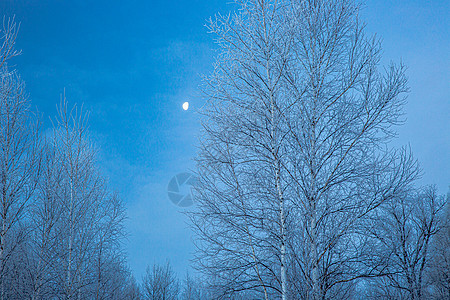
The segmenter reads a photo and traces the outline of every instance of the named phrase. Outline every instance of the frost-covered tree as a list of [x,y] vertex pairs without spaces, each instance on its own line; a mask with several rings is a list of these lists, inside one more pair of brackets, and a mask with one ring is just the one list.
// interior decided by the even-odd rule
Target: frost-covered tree
[[15,18],[7,18],[3,15],[3,20],[2,27],[0,30],[0,69],[6,66],[9,59],[20,54],[20,51],[15,49],[15,45],[18,32],[19,25],[15,22]]
[[430,250],[430,255],[429,268],[427,274],[427,279],[430,286],[428,293],[437,299],[443,299],[450,298],[450,193],[447,193],[447,198],[446,196],[444,207],[438,217],[437,221],[440,225],[440,229],[431,241]]
[[35,290],[37,297],[46,297],[40,292],[42,284],[48,286],[43,290],[49,290],[52,295],[66,299],[84,298],[101,299],[110,299],[121,298],[120,294],[115,294],[125,285],[128,272],[126,268],[120,242],[124,235],[123,223],[125,216],[124,205],[118,196],[109,192],[105,181],[95,165],[95,150],[89,138],[87,130],[87,115],[75,106],[69,108],[64,98],[59,108],[59,112],[53,133],[48,142],[48,147],[45,171],[41,183],[40,196],[36,204],[35,214],[36,226],[34,239],[36,254],[38,258],[38,270],[42,275]]
[[17,253],[24,248],[21,244],[25,239],[27,229],[22,223],[24,214],[30,203],[37,184],[40,168],[40,143],[38,119],[31,109],[24,83],[20,78],[16,71],[8,68],[7,60],[19,53],[14,50],[15,39],[17,34],[17,27],[13,20],[4,21],[3,28],[0,32],[0,164],[0,299],[10,298],[8,289],[13,286],[18,276],[13,275],[20,271],[19,265],[24,265],[12,259],[24,258]]
[[200,278],[196,278],[192,276],[188,273],[186,273],[186,275],[182,283],[182,285],[181,300],[193,300],[210,299],[214,297],[208,291],[205,284]]
[[381,48],[378,39],[364,36],[364,27],[358,16],[361,7],[353,0],[281,1],[250,0],[237,2],[240,10],[229,16],[219,15],[210,22],[210,30],[215,34],[219,50],[212,75],[206,78],[203,132],[197,161],[198,165],[197,206],[190,215],[196,235],[198,269],[212,278],[212,286],[224,296],[249,293],[250,297],[270,299],[293,299],[346,298],[358,278],[383,275],[381,262],[373,260],[370,255],[371,241],[362,229],[369,216],[383,203],[407,188],[417,175],[417,165],[406,150],[392,151],[387,144],[395,134],[394,127],[400,123],[407,85],[404,66],[391,65],[384,69],[379,66]]
[[70,108],[64,98],[59,108],[53,131],[48,131],[47,138],[41,138],[38,119],[31,109],[24,83],[15,70],[8,69],[8,60],[20,53],[14,49],[18,28],[13,19],[5,20],[0,35],[0,299],[132,299],[139,297],[137,285],[133,280],[127,265],[121,242],[124,236],[125,207],[119,196],[110,191],[96,164],[96,153],[87,130],[87,115],[75,106]]
[[[445,235],[446,224],[442,213],[447,201],[444,196],[438,195],[435,187],[428,186],[418,190],[411,190],[399,195],[392,201],[386,203],[375,217],[367,231],[377,239],[378,243],[371,254],[380,256],[385,262],[385,277],[372,283],[376,294],[388,299],[431,299],[430,288],[433,282],[433,276],[429,276],[438,270],[435,261],[436,250],[432,248],[432,244],[437,245],[445,240],[438,241],[438,234]],[[438,263],[445,267],[445,258]]]
[[153,300],[174,300],[178,299],[180,292],[179,286],[179,282],[169,262],[164,265],[154,264],[152,268],[147,266],[146,272],[142,280],[142,294],[144,299]]

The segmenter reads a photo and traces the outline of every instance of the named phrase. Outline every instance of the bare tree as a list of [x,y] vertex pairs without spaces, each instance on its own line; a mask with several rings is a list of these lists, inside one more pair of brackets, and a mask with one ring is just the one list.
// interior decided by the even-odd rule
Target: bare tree
[[128,272],[124,254],[121,249],[121,241],[124,236],[123,224],[125,217],[124,205],[119,196],[109,192],[105,181],[95,165],[95,151],[88,135],[86,114],[74,107],[69,109],[65,97],[59,108],[59,114],[52,135],[48,140],[43,173],[40,182],[40,192],[31,212],[35,225],[32,236],[33,254],[35,258],[33,298],[37,299],[53,297],[69,299],[121,299],[126,290]]
[[217,292],[222,290],[223,295],[252,292],[266,299],[272,298],[277,293],[286,296],[287,283],[286,274],[286,221],[284,192],[287,184],[281,173],[281,160],[285,150],[280,143],[284,138],[284,125],[278,108],[289,104],[279,102],[282,66],[287,59],[289,36],[283,34],[282,22],[279,17],[279,8],[274,2],[242,1],[241,12],[232,17],[220,16],[210,22],[210,30],[218,35],[218,43],[223,50],[218,59],[215,72],[208,82],[211,101],[205,112],[209,118],[205,124],[205,136],[198,161],[200,167],[197,193],[199,212],[192,215],[193,224],[199,235],[200,248],[198,259],[203,272],[215,277],[213,289]]
[[98,213],[100,209],[101,200],[105,192],[103,180],[99,177],[94,165],[94,150],[87,136],[87,115],[78,110],[75,105],[71,110],[64,99],[59,108],[58,122],[54,130],[54,144],[56,148],[56,158],[60,163],[62,178],[57,190],[58,204],[61,208],[57,230],[58,242],[58,257],[52,262],[57,264],[60,291],[65,299],[72,299],[84,291],[83,287],[87,285],[87,271],[94,246],[95,236],[94,230],[98,220]]
[[187,272],[185,277],[183,281],[182,288],[181,299],[186,300],[195,300],[208,299],[213,298],[209,295],[205,285],[199,279],[192,276]]
[[125,208],[119,196],[109,192],[106,183],[95,165],[95,151],[87,133],[87,115],[76,107],[69,108],[64,95],[53,132],[42,148],[38,119],[31,109],[24,84],[15,70],[8,70],[8,60],[21,52],[14,49],[18,26],[13,19],[3,18],[3,27],[0,31],[0,229],[0,299],[48,299],[52,298],[79,299],[124,299],[137,284],[131,281],[124,254],[121,249],[121,241],[124,235]]
[[58,193],[62,180],[62,170],[60,162],[57,158],[55,145],[47,143],[42,154],[42,171],[39,182],[39,186],[37,196],[31,208],[30,214],[34,224],[30,236],[32,247],[30,247],[34,261],[34,265],[32,273],[32,282],[33,287],[32,292],[32,299],[35,300],[54,296],[57,275],[55,275],[54,262],[58,247],[58,233],[57,229],[62,212],[63,207],[59,203]]
[[378,288],[378,294],[393,299],[403,298],[412,299],[429,299],[428,289],[431,279],[426,277],[431,270],[432,257],[431,246],[438,233],[444,228],[440,214],[445,205],[445,197],[438,195],[435,187],[427,187],[417,191],[411,191],[386,204],[374,222],[371,231],[380,243],[375,249],[381,252],[386,261],[387,278],[374,283],[378,286],[384,288]]
[[358,17],[359,5],[352,0],[320,1],[254,1],[238,1],[239,12],[230,16],[217,16],[210,24],[211,31],[216,34],[220,49],[213,74],[207,78],[205,92],[209,100],[203,111],[205,117],[199,154],[197,158],[199,182],[196,188],[197,208],[190,214],[197,237],[197,267],[206,274],[216,276],[215,287],[224,295],[235,295],[245,291],[255,293],[254,297],[293,299],[346,298],[357,278],[383,275],[381,264],[372,260],[368,252],[372,242],[361,229],[364,223],[381,205],[408,187],[418,174],[416,162],[406,150],[392,151],[386,145],[395,134],[393,126],[401,123],[401,111],[407,89],[403,66],[390,65],[384,72],[378,69],[381,49],[379,40],[363,36],[363,26]]
[[124,255],[121,248],[121,242],[124,236],[125,207],[120,197],[116,193],[108,196],[102,203],[96,230],[96,246],[94,251],[95,263],[90,265],[95,265],[96,288],[95,299],[120,299],[122,296],[121,290],[126,286],[128,272],[124,271],[125,267]]
[[3,24],[2,22],[3,27],[0,31],[0,69],[6,66],[8,60],[15,56],[20,55],[21,51],[15,50],[15,44],[19,28],[19,25],[15,22],[15,18],[6,18],[4,15],[3,20]]
[[178,299],[179,293],[179,283],[173,270],[169,262],[163,265],[154,264],[152,268],[148,266],[145,274],[142,280],[142,291],[144,299],[155,300],[173,300]]
[[61,107],[62,114],[52,136],[47,139],[45,150],[41,153],[42,163],[37,193],[28,208],[26,218],[8,235],[20,241],[15,252],[6,268],[8,279],[5,295],[8,299],[22,299],[26,298],[37,299],[61,298],[70,299],[123,299],[129,292],[130,284],[129,280],[130,272],[126,265],[125,256],[121,248],[121,241],[124,236],[123,224],[125,216],[124,204],[118,195],[109,192],[103,179],[99,174],[95,166],[94,153],[87,136],[78,123],[77,114],[69,111],[65,101]]
[[31,109],[25,90],[25,85],[16,72],[7,68],[7,60],[18,53],[13,49],[17,32],[15,23],[10,19],[1,32],[2,46],[0,50],[0,223],[0,287],[1,291],[0,298],[5,299],[5,282],[9,276],[4,272],[11,274],[11,270],[8,266],[8,262],[24,236],[26,229],[18,227],[21,220],[36,187],[40,169],[40,148],[39,125],[38,119]]
[[141,298],[141,292],[139,287],[133,275],[131,274],[130,274],[127,280],[127,283],[124,291],[123,298],[123,299],[132,300],[140,300]]
[[450,298],[450,193],[447,193],[447,195],[444,208],[439,216],[439,222],[441,226],[441,230],[436,235],[431,242],[430,252],[429,270],[427,274],[430,286],[430,294],[437,299],[443,299]]

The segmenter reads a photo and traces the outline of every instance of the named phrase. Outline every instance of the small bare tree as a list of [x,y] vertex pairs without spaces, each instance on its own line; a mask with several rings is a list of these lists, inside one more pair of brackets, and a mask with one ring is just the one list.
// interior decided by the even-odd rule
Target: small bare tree
[[179,283],[173,270],[169,262],[163,265],[154,264],[152,268],[147,266],[146,272],[142,280],[142,291],[144,299],[155,300],[174,300],[178,299],[179,293]]
[[139,286],[136,281],[133,275],[131,273],[127,279],[126,286],[124,290],[123,297],[123,299],[132,300],[140,300],[141,298],[141,292]]
[[409,191],[386,204],[381,212],[373,222],[373,226],[370,231],[379,241],[379,245],[374,248],[374,256],[377,249],[386,260],[385,265],[387,276],[382,280],[376,281],[375,285],[382,287],[377,289],[378,293],[388,298],[424,299],[431,297],[428,292],[431,281],[428,276],[432,271],[433,255],[431,247],[437,236],[445,226],[444,220],[439,217],[446,204],[445,196],[439,196],[435,187],[427,187],[417,191]]
[[431,242],[430,253],[429,269],[427,273],[428,279],[430,286],[430,295],[437,299],[446,299],[450,298],[450,280],[449,276],[450,272],[450,192],[446,196],[445,206],[442,212],[439,216],[439,222],[442,228],[436,235]]
[[195,278],[188,273],[186,273],[186,275],[183,281],[182,288],[181,299],[184,300],[195,300],[208,299],[213,298],[208,293],[207,288],[206,290],[206,285],[201,282],[199,278]]

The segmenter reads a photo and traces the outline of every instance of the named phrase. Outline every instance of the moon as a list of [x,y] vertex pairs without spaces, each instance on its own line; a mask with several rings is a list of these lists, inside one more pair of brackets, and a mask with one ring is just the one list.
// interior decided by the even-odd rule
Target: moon
[[186,110],[184,111],[188,110],[189,106],[189,102],[184,102],[182,105],[183,110]]

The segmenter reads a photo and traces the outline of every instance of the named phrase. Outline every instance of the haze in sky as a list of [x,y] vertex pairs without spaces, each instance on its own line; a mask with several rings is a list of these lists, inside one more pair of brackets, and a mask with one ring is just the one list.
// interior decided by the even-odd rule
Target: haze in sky
[[[122,1],[1,0],[0,11],[2,15],[13,16],[21,23],[17,46],[23,53],[13,61],[27,85],[32,102],[44,114],[44,126],[50,126],[49,118],[56,114],[56,106],[65,87],[68,102],[84,103],[84,108],[90,112],[90,131],[99,149],[100,167],[109,178],[111,187],[117,190],[126,202],[128,210],[127,228],[129,235],[126,247],[130,266],[139,280],[147,265],[169,259],[179,274],[186,272],[193,249],[190,232],[181,208],[173,204],[167,196],[167,185],[173,176],[194,168],[192,158],[195,154],[196,137],[200,128],[198,110],[204,102],[197,88],[201,82],[199,74],[206,74],[212,70],[216,46],[204,25],[209,17],[218,12],[226,13],[234,8],[225,1],[214,0]],[[380,35],[383,40],[383,63],[403,61],[408,67],[410,92],[405,112],[406,124],[398,129],[397,146],[409,144],[424,172],[420,184],[437,184],[440,193],[447,193],[450,181],[449,66],[450,40],[448,15],[449,1],[366,1],[362,17],[367,23],[367,33]],[[183,110],[183,102],[189,102],[189,109]]]

